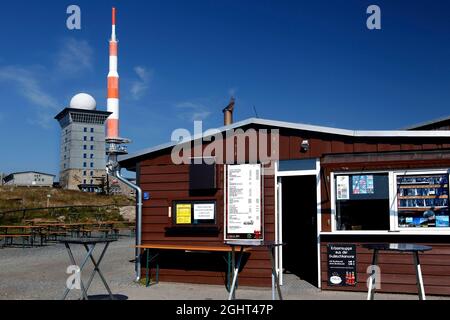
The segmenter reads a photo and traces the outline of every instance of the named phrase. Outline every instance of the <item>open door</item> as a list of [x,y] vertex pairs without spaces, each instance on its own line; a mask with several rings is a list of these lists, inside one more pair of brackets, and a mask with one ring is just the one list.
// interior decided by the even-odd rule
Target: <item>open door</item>
[[301,279],[317,287],[318,283],[317,220],[317,177],[313,175],[305,176],[290,176],[281,178],[281,187],[279,186],[281,212],[282,240],[286,243],[280,256],[280,265],[282,265],[285,273],[296,275]]

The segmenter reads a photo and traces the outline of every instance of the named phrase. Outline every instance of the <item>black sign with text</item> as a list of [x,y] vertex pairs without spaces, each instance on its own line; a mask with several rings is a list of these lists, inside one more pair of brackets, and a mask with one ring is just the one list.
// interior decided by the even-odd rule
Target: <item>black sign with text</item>
[[327,252],[328,258],[328,286],[355,286],[357,283],[356,258],[356,245],[352,244],[329,244]]

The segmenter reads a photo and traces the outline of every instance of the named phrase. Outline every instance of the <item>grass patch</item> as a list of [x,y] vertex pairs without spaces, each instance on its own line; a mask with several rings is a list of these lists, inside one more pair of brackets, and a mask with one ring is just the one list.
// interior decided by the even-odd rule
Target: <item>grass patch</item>
[[135,205],[135,200],[122,195],[114,196],[99,195],[74,191],[50,188],[5,187],[0,187],[0,224],[17,224],[29,219],[46,219],[51,220],[58,219],[67,222],[85,222],[95,220],[121,220],[120,211],[120,207],[131,206]]

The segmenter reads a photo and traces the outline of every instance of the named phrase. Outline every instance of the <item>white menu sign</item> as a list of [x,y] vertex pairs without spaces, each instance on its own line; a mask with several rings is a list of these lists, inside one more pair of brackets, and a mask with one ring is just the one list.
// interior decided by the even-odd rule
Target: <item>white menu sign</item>
[[194,220],[215,220],[215,205],[214,203],[208,204],[204,203],[206,204],[194,204]]
[[227,196],[227,232],[226,239],[262,239],[261,194],[261,165],[246,164],[244,165],[232,165],[228,166]]

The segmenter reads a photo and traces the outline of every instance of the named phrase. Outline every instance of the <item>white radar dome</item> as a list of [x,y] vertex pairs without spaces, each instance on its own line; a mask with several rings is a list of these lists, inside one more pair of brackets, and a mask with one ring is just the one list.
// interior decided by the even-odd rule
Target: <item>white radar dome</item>
[[96,108],[96,102],[94,98],[90,95],[85,93],[81,93],[76,95],[71,99],[70,104],[70,108],[86,110],[95,110]]

